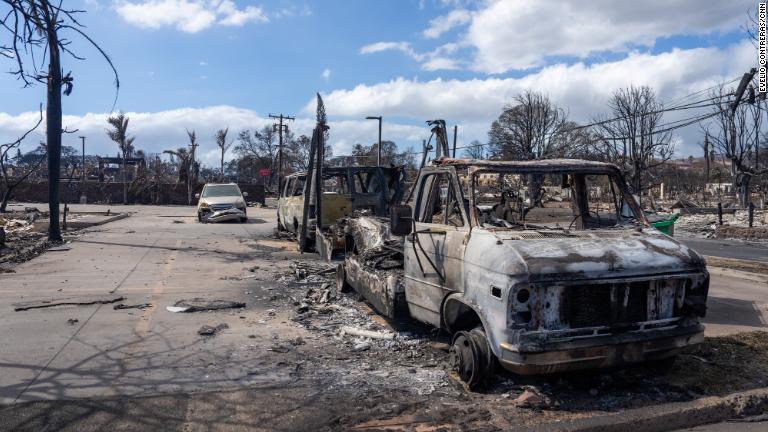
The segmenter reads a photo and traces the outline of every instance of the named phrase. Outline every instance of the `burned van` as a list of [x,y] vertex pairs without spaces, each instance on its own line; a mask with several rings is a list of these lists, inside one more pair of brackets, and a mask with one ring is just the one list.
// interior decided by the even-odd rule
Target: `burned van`
[[588,368],[598,368],[668,358],[704,340],[704,327],[698,320],[705,315],[709,276],[701,255],[650,226],[616,166],[605,163],[568,159],[515,162],[480,161],[442,158],[421,170],[408,205],[392,208],[390,220],[371,217],[350,221],[346,258],[339,270],[339,285],[351,285],[387,316],[403,309],[414,318],[452,332],[451,355],[455,370],[474,388],[486,382],[495,363],[519,374],[538,374]]

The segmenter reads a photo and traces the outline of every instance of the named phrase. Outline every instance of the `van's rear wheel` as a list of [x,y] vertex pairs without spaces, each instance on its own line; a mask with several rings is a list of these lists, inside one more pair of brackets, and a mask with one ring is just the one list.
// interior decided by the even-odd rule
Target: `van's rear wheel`
[[476,390],[484,388],[489,383],[494,371],[493,370],[494,363],[492,354],[485,333],[481,326],[469,331],[459,331],[454,334],[453,341],[450,350],[450,359],[453,370],[458,373],[459,377],[466,383],[471,390]]

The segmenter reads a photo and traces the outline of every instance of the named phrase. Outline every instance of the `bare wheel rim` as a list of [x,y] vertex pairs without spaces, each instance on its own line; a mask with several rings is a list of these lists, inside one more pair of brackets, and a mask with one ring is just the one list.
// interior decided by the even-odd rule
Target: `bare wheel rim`
[[477,380],[479,361],[478,354],[475,342],[469,333],[464,331],[458,331],[454,337],[450,351],[451,363],[453,368],[458,374],[461,379],[472,387],[474,382]]

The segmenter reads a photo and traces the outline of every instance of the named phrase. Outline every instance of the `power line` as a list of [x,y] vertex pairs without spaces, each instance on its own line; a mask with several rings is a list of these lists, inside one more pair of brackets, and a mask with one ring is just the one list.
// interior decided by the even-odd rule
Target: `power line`
[[703,89],[697,91],[684,96],[673,99],[665,103],[665,105],[670,105],[674,106],[673,104],[680,101],[684,100],[692,96],[706,92],[710,90],[716,89],[716,88],[728,85],[740,80],[742,76],[739,76],[727,82],[714,85],[710,87]]
[[[735,93],[731,92],[725,94],[707,98],[661,109],[635,114],[634,117],[644,116],[684,110],[705,108],[720,105],[720,103],[714,101],[721,97],[733,96]],[[699,116],[695,116],[673,121],[659,125],[660,129],[653,131],[648,135],[655,135],[673,131],[680,128],[688,126],[713,117],[720,114],[729,108],[728,107],[717,111]],[[666,103],[671,104],[682,101],[696,95],[733,83],[742,79],[741,76],[729,81],[706,88],[672,100]],[[574,127],[567,130],[574,131],[601,125],[629,118],[629,116],[620,116],[612,118]],[[492,144],[489,143],[454,147],[459,150],[481,147],[487,147]],[[424,154],[424,151],[414,151],[408,152],[397,153],[393,156],[420,155]],[[632,137],[600,137],[597,139],[604,139],[617,141],[630,139]],[[371,156],[363,155],[341,155],[335,157],[354,158],[363,159]]]

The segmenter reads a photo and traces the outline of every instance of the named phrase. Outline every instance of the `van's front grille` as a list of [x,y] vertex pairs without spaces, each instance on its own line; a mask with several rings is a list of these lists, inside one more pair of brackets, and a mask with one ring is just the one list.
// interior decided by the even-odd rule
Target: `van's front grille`
[[561,322],[571,328],[579,328],[603,326],[613,326],[620,327],[624,325],[651,320],[671,318],[679,315],[679,307],[675,307],[677,303],[675,298],[681,295],[682,280],[673,280],[669,281],[645,281],[625,283],[603,284],[590,284],[569,286],[565,288],[561,313]]

